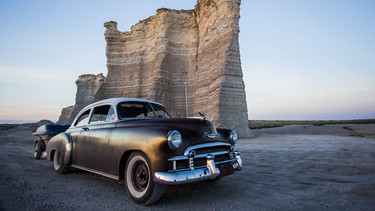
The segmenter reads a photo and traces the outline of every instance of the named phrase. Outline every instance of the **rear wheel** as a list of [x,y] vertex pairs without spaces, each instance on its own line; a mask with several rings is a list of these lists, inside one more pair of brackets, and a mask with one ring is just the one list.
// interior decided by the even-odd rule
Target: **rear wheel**
[[68,170],[69,169],[65,166],[64,162],[64,158],[62,154],[61,155],[60,151],[56,150],[54,153],[54,161],[53,159],[54,167],[55,171],[59,174],[62,174],[67,172]]
[[40,141],[37,141],[34,146],[34,159],[39,160],[41,157],[43,152],[41,148],[42,148],[41,145]]
[[159,184],[154,182],[152,177],[150,163],[146,155],[140,152],[136,152],[131,154],[127,162],[124,175],[125,175],[125,186],[129,197],[134,201],[140,204],[146,205],[150,205],[156,202],[161,198],[163,194],[165,189],[165,185]]

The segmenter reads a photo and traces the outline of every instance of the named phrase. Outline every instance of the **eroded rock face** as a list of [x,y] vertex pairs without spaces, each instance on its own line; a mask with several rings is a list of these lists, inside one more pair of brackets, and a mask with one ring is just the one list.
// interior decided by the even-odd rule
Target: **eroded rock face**
[[117,30],[117,24],[114,22],[105,23],[106,30],[105,35],[107,45],[106,50],[108,73],[106,81],[96,95],[96,100],[113,97],[134,97],[155,100],[164,104],[170,111],[173,116],[181,117],[186,115],[185,108],[185,88],[184,83],[189,81],[191,74],[195,73],[197,62],[198,30],[194,11],[180,11],[164,9],[159,9],[157,14],[133,26],[131,32],[121,32]]
[[[116,22],[108,22],[104,24],[106,28],[105,35],[107,45],[106,50],[108,73],[106,81],[96,94],[95,101],[111,97],[133,97],[151,99],[162,103],[168,107],[171,114],[176,117],[196,116],[199,111],[204,111],[214,123],[220,127],[232,128],[238,131],[239,135],[243,137],[249,137],[246,99],[240,59],[238,38],[239,30],[239,23],[240,0],[199,0],[194,10],[179,10],[161,9],[157,11],[156,15],[140,22],[133,26],[130,32],[118,32]],[[187,91],[188,105],[188,113],[186,110],[185,91]]]
[[219,127],[235,129],[242,138],[251,136],[248,124],[246,99],[240,59],[238,38],[239,28],[240,0],[199,0],[194,10],[181,10],[159,9],[155,15],[136,24],[127,32],[122,32],[117,29],[117,23],[112,21],[105,23],[106,52],[108,73],[105,81],[101,86],[97,83],[83,81],[78,83],[76,102],[70,121],[80,109],[91,102],[113,97],[130,97],[150,99],[163,103],[174,117],[196,116],[199,111],[205,112],[209,118]]
[[192,94],[194,102],[192,111],[195,113],[203,109],[208,116],[212,118],[215,124],[222,127],[235,129],[241,137],[250,137],[251,135],[248,126],[248,120],[246,98],[245,87],[243,82],[238,40],[239,32],[240,4],[240,0],[199,0],[195,9],[199,33],[198,58],[196,71],[193,75],[191,81],[193,93]]
[[60,124],[70,124],[70,118],[74,108],[74,106],[69,106],[64,108],[63,108],[61,112],[60,116],[57,122],[55,123]]
[[79,76],[79,77],[76,81],[77,89],[75,101],[75,105],[63,109],[61,114],[57,123],[62,124],[71,124],[76,116],[80,110],[94,101],[94,97],[96,93],[105,80],[105,78],[102,73],[97,75],[91,74],[84,74]]

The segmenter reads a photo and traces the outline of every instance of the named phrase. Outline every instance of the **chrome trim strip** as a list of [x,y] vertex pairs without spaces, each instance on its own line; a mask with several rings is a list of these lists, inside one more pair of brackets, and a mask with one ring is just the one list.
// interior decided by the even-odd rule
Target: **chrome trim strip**
[[65,148],[67,152],[71,152],[72,150],[72,148],[71,143],[67,143],[65,146]]
[[[218,165],[229,163],[238,163],[238,159],[234,158],[234,159],[227,160],[216,162],[215,163],[216,167]],[[172,172],[186,171],[190,170],[190,168],[182,168],[178,169],[170,170],[167,172],[174,173]],[[207,167],[205,166],[195,166],[195,169],[201,169]]]
[[173,161],[173,167],[174,171],[176,168],[177,170],[176,161]]
[[[217,152],[213,152],[201,154],[197,154],[194,158],[194,159],[198,158],[202,158],[207,157],[207,155],[211,154],[215,156],[229,154],[229,152],[227,151],[219,151]],[[186,156],[180,155],[181,156],[176,156],[168,159],[168,161],[175,161],[186,160],[190,159]]]
[[[234,148],[231,144],[223,142],[210,142],[191,146],[187,147],[184,151],[184,155],[179,155],[168,159],[173,165],[173,169],[166,172],[155,172],[154,177],[154,181],[163,184],[171,185],[188,183],[205,180],[211,180],[217,178],[221,174],[220,169],[216,166],[224,164],[230,164],[234,170],[242,170],[242,162],[240,157],[240,153],[236,150]],[[228,149],[223,151],[210,152],[201,154],[191,153],[197,150],[208,149],[214,147],[228,147]],[[206,157],[206,165],[195,166],[194,163],[195,159],[201,159]],[[177,161],[188,161],[189,165],[182,169],[177,169]],[[223,155],[228,155],[228,159],[221,161],[215,162],[215,157]]]
[[217,178],[221,174],[220,170],[215,166],[221,164],[231,162],[233,170],[241,171],[242,167],[242,161],[240,157],[240,153],[236,150],[236,158],[232,159],[228,161],[224,161],[215,163],[213,154],[207,156],[206,166],[201,167],[193,169],[188,168],[186,169],[182,169],[166,172],[155,172],[154,177],[154,181],[162,184],[173,185],[182,184],[200,181],[205,180],[211,180]]
[[215,174],[213,175],[210,174],[210,170],[206,167],[205,167],[201,169],[196,169],[194,170],[170,173],[166,172],[155,172],[154,179],[154,181],[158,183],[170,185],[174,185],[190,183],[204,180],[213,179],[214,179],[220,175],[220,170],[216,168],[215,169]]
[[210,139],[214,139],[219,135],[215,134],[205,134],[205,138],[206,137]]
[[235,151],[235,156],[237,160],[237,162],[236,162],[238,166],[235,167],[234,165],[234,167],[235,169],[240,171],[241,170],[242,170],[243,165],[242,160],[240,154],[240,152],[239,151]]
[[159,183],[171,185],[180,184],[190,183],[193,182],[217,178],[220,174],[220,170],[215,166],[214,160],[214,156],[212,155],[208,155],[207,158],[206,167],[204,167],[200,169],[191,169],[187,171],[165,172],[155,172],[154,177],[154,181]]
[[72,164],[71,167],[79,169],[93,173],[101,175],[112,179],[119,180],[119,177],[99,171],[84,167],[78,165]]
[[65,147],[65,154],[64,161],[65,165],[69,165],[71,160],[72,148],[72,143],[70,142],[66,144]]
[[202,154],[197,155],[194,157],[195,159],[199,158],[203,158],[209,156],[207,155],[212,155],[216,157],[216,156],[228,154],[230,153],[227,151],[220,151],[218,152],[214,152]]
[[220,170],[217,168],[216,167],[214,160],[215,156],[211,155],[208,155],[207,158],[207,168],[209,169],[210,173],[210,175],[220,175]]
[[209,142],[211,143],[206,143],[190,146],[186,147],[185,152],[184,150],[184,155],[187,156],[188,156],[189,152],[192,150],[194,150],[202,148],[207,148],[219,146],[230,146],[228,147],[232,146],[228,143],[220,142]]

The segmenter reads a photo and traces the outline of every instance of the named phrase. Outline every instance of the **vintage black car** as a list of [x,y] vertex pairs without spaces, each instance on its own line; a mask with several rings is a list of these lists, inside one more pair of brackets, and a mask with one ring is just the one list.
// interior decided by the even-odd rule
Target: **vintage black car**
[[53,137],[47,144],[47,159],[53,162],[54,169],[60,174],[67,172],[71,167],[95,173],[118,180],[124,179],[127,192],[129,197],[136,202],[145,205],[151,205],[161,198],[165,189],[165,185],[171,185],[188,183],[205,180],[210,181],[215,181],[242,168],[242,163],[239,152],[234,147],[237,140],[237,134],[234,130],[216,128],[204,115],[200,118],[171,118],[163,105],[153,101],[131,98],[113,98],[94,103],[84,108],[77,116],[70,127],[64,132]]

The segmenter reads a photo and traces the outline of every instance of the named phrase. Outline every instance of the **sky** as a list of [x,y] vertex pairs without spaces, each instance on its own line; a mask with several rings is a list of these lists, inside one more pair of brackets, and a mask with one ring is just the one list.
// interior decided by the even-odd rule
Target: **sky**
[[[249,120],[327,120],[375,118],[375,1],[371,0],[242,0],[241,5],[240,32],[239,38],[242,68],[246,90]],[[0,0],[0,121],[8,120],[36,121],[43,119],[57,120],[63,107],[74,105],[76,89],[75,80],[82,74],[107,74],[103,23],[109,21],[117,21],[119,31],[129,31],[131,26],[144,19],[155,14],[158,8],[193,9],[197,0],[105,0]]]

